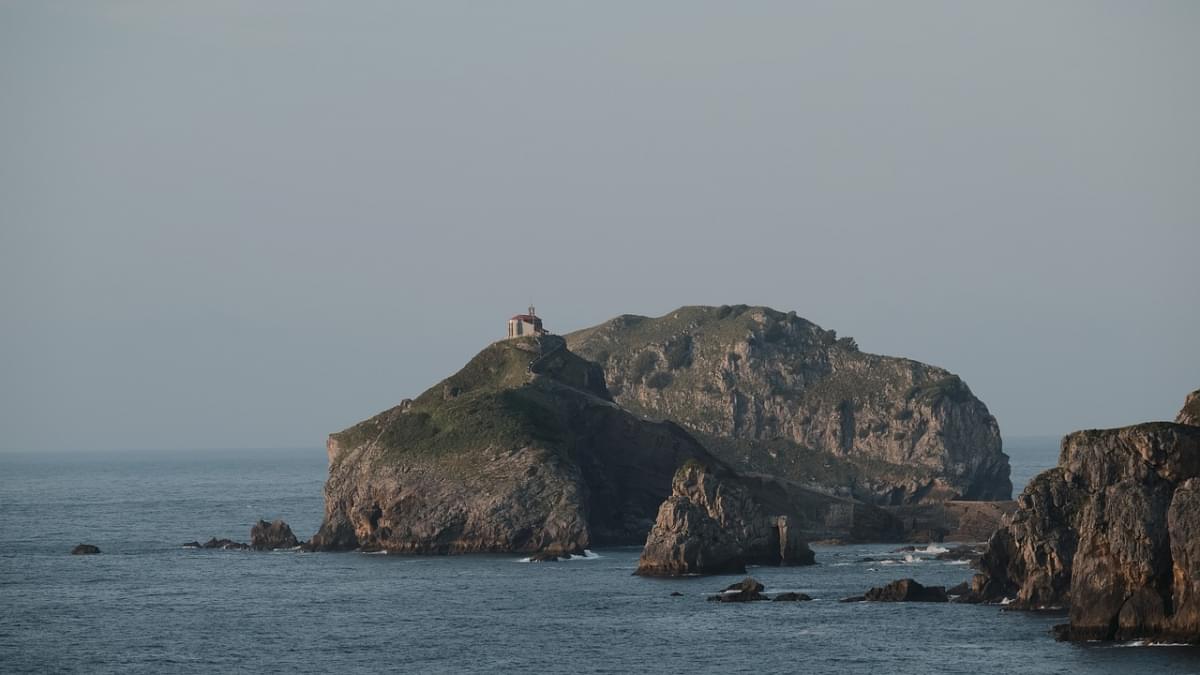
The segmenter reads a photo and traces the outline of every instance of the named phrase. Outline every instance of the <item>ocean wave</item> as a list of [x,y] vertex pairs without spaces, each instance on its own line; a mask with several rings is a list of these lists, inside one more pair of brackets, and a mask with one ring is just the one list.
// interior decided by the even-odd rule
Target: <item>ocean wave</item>
[[[578,555],[572,554],[565,558],[559,558],[559,562],[566,562],[580,560],[593,560],[602,558],[603,556],[595,553],[589,549],[585,549],[583,555]],[[528,563],[532,562],[532,557],[519,558],[513,562]]]
[[1117,643],[1110,645],[1114,648],[1143,647],[1192,647],[1192,645],[1185,643],[1177,643],[1157,642],[1145,639],[1140,639],[1127,642]]
[[929,554],[934,555],[949,552],[948,548],[936,544],[930,543],[923,549],[917,549],[913,552],[924,554]]

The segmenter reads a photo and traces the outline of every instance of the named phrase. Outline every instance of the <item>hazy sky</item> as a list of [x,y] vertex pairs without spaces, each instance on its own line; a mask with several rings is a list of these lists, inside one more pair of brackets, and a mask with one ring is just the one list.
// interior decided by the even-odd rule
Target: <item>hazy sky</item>
[[854,337],[864,350],[925,360],[960,373],[1010,435],[1048,434],[1172,417],[1200,382],[1200,2],[750,2],[163,2],[31,2],[0,2],[0,449],[319,447],[328,434],[418,393],[504,333],[506,318],[533,300],[551,330],[564,333],[624,313],[659,315],[683,304],[767,304]]

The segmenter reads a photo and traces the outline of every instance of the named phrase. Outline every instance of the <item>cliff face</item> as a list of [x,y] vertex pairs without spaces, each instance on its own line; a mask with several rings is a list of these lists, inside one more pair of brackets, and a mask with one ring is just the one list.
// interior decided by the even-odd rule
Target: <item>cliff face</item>
[[985,602],[1011,598],[1018,607],[1070,606],[1070,622],[1059,635],[1074,640],[1122,640],[1140,638],[1200,642],[1200,427],[1160,422],[1117,429],[1074,432],[1064,438],[1058,467],[1039,475],[1018,499],[1019,509],[991,538],[972,586]]
[[672,495],[663,504],[645,545],[636,574],[651,576],[744,572],[747,564],[774,565],[805,565],[814,563],[814,554],[800,536],[800,517],[791,509],[763,498],[763,491],[752,482],[746,482],[719,464],[711,468],[691,460],[676,472],[672,486]]
[[414,553],[525,552],[572,553],[596,545],[642,543],[677,467],[689,458],[709,459],[708,453],[678,425],[643,421],[611,402],[601,369],[569,352],[561,338],[546,336],[502,341],[489,346],[459,372],[416,398],[329,437],[330,474],[325,488],[326,518],[312,543],[316,549],[376,549]]
[[910,360],[862,353],[854,343],[801,318],[762,307],[685,307],[657,319],[627,315],[565,336],[572,350],[602,365],[616,402],[641,415],[675,420],[695,432],[711,451],[740,469],[763,472],[835,490],[876,504],[898,504],[961,498],[978,500],[1011,498],[1008,458],[1002,452],[997,421],[959,378],[945,370]]

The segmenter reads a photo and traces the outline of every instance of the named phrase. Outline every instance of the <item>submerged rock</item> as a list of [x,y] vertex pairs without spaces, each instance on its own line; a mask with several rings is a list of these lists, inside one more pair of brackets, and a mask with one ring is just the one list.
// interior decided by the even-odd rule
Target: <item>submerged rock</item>
[[934,556],[936,560],[949,561],[966,561],[973,562],[979,559],[982,555],[985,545],[959,545],[951,548],[943,552],[938,553]]
[[866,592],[863,597],[867,602],[948,602],[948,596],[945,588],[941,586],[925,586],[909,578],[894,581],[882,587],[875,587]]
[[259,520],[251,529],[251,535],[250,547],[257,550],[292,549],[298,547],[300,543],[293,533],[289,525],[281,519],[270,522]]
[[[1073,640],[1127,640],[1144,638],[1182,642],[1200,642],[1200,426],[1159,422],[1114,429],[1073,432],[1063,439],[1059,466],[1036,477],[1019,499],[1019,510],[992,536],[972,584],[979,598],[989,602],[1009,601],[1016,608],[1069,607],[1070,623],[1058,629],[1061,638]],[[1186,406],[1178,419],[1188,419]]]
[[91,555],[100,554],[101,550],[97,546],[90,544],[79,544],[71,550],[71,555]]
[[227,539],[219,539],[214,537],[201,545],[201,548],[206,549],[239,550],[247,550],[251,548],[248,544]]
[[776,595],[772,599],[772,601],[790,601],[795,602],[810,601],[813,599],[806,594],[795,592],[785,592]]
[[863,353],[851,338],[842,338],[796,315],[767,308],[739,306],[685,306],[659,318],[627,315],[566,335],[571,350],[603,366],[616,402],[643,416],[674,419],[696,433],[709,449],[739,472],[761,472],[815,485],[875,504],[938,502],[950,499],[1001,500],[1011,499],[1010,469],[995,418],[960,378],[946,370],[911,360]]

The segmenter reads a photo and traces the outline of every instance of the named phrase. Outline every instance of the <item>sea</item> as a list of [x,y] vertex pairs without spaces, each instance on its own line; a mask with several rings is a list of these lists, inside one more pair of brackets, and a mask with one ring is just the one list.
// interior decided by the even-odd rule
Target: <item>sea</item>
[[[1065,616],[1008,611],[994,605],[841,603],[837,600],[902,577],[947,587],[968,579],[972,571],[962,563],[936,561],[937,544],[908,553],[894,544],[816,545],[816,566],[750,569],[769,594],[793,590],[813,596],[812,602],[712,603],[705,599],[741,576],[650,579],[632,576],[639,552],[636,548],[599,549],[567,562],[530,564],[517,555],[415,557],[375,554],[194,550],[180,545],[214,536],[246,541],[253,521],[284,517],[302,538],[314,533],[321,518],[326,459],[323,448],[287,450],[0,454],[0,673],[204,673],[249,672],[313,673],[491,673],[518,672],[605,673],[1200,673],[1200,652],[1193,647],[1058,643],[1048,631]],[[1008,440],[1017,486],[1057,461],[1057,438]],[[100,546],[100,556],[71,556],[71,547],[84,542]]]

